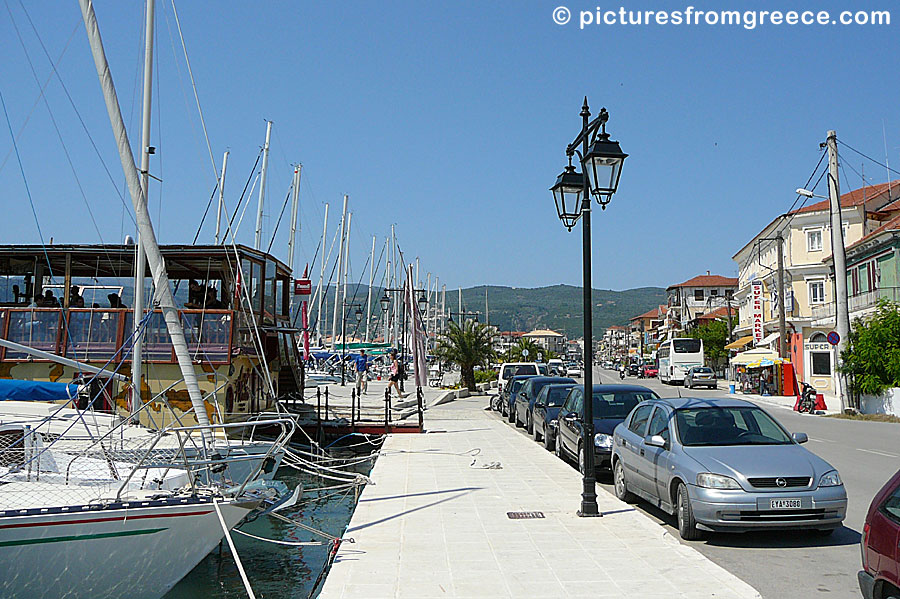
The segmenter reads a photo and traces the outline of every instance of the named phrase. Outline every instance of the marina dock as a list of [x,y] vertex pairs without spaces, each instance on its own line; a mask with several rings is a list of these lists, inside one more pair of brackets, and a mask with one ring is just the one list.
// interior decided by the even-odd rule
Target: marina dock
[[487,396],[474,396],[431,407],[425,413],[425,434],[388,435],[371,475],[374,484],[367,485],[346,531],[342,545],[320,594],[321,599],[470,597],[618,597],[705,599],[750,599],[760,596],[753,588],[675,538],[632,507],[598,487],[598,502],[603,518],[580,518],[575,515],[580,502],[581,478],[577,471],[485,410]]

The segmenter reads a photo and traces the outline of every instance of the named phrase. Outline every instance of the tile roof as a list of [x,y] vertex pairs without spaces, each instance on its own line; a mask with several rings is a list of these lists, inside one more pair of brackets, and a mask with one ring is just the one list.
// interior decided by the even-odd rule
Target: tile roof
[[[890,182],[867,186],[842,194],[840,198],[840,203],[842,208],[858,206],[880,198],[889,193],[900,192],[900,180],[895,180]],[[823,200],[818,202],[795,210],[790,213],[794,214],[828,210],[829,206],[829,200]]]
[[630,320],[633,321],[638,320],[644,318],[658,318],[660,313],[660,307],[649,310],[649,311],[645,313],[631,318]]
[[668,289],[684,287],[737,287],[738,283],[738,278],[726,277],[718,275],[700,275],[682,283],[669,286]]
[[[894,217],[881,225],[873,231],[857,241],[846,247],[848,249],[855,247],[871,239],[876,236],[888,231],[900,231],[900,213]],[[830,255],[828,259],[833,259]]]

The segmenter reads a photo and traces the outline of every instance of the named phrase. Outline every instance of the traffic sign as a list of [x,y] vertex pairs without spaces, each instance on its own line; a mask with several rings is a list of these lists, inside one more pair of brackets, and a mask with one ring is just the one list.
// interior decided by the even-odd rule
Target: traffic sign
[[523,357],[527,358],[529,354],[529,350],[527,349],[523,349],[522,352]]
[[840,335],[835,331],[831,331],[827,336],[827,340],[832,346],[837,345],[840,341]]

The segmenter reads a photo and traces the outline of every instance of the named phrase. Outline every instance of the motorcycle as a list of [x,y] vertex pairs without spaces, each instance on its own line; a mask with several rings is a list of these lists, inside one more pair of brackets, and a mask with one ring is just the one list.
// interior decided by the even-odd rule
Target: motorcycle
[[625,371],[624,369],[620,369],[619,372],[620,379],[623,380],[625,379]]
[[798,413],[807,413],[814,414],[815,412],[816,398],[817,391],[813,386],[805,382],[804,381],[800,400],[798,406]]

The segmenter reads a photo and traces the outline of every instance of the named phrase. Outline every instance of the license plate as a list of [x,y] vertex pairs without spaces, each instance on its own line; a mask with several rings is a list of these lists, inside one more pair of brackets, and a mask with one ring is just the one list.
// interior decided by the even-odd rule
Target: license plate
[[801,509],[801,499],[797,498],[798,499],[770,499],[770,508],[774,510],[777,509]]

